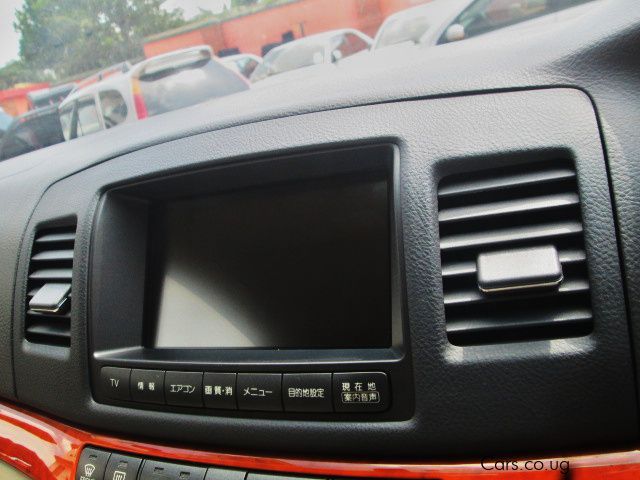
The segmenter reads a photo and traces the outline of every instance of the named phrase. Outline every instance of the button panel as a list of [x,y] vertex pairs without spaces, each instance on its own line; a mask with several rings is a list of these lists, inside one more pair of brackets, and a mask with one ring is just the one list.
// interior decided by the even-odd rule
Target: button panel
[[130,456],[120,452],[110,452],[90,447],[86,447],[81,454],[75,476],[75,480],[283,480],[328,480],[323,478],[313,477],[302,477],[291,474],[282,475],[278,473],[252,472],[224,467],[178,463],[161,459],[142,458]]
[[100,380],[101,388],[107,397],[118,400],[130,400],[141,403],[222,410],[265,411],[278,411],[308,413],[373,413],[388,410],[390,403],[390,388],[387,374],[382,372],[298,373],[241,373],[217,372],[189,372],[102,367]]

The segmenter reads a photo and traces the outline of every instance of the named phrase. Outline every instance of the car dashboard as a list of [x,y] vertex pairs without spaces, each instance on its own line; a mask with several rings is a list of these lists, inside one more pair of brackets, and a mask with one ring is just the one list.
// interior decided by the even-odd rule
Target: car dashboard
[[[92,478],[86,465],[101,469],[110,480],[131,467],[143,478],[181,468],[193,478],[239,478],[257,480],[286,477],[474,478],[495,473],[500,459],[567,458],[577,479],[601,468],[639,469],[636,355],[640,346],[640,247],[637,241],[640,152],[637,47],[640,13],[632,0],[609,0],[568,27],[535,37],[536,48],[522,54],[526,41],[477,43],[474,39],[414,53],[413,63],[373,62],[365,69],[335,72],[331,82],[313,78],[301,85],[256,89],[31,153],[0,163],[0,430],[2,459],[36,478]],[[509,262],[527,262],[529,277],[523,279],[509,270]]]

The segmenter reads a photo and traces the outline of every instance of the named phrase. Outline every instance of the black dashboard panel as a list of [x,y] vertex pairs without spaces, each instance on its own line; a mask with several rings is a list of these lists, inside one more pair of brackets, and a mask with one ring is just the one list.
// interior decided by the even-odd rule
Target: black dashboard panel
[[[224,448],[358,455],[461,455],[470,450],[489,452],[538,450],[540,437],[546,435],[545,448],[575,448],[631,441],[637,434],[633,377],[622,290],[604,162],[595,115],[588,97],[576,89],[549,89],[349,108],[286,118],[197,135],[133,152],[60,180],[47,191],[30,219],[20,258],[27,259],[34,230],[56,221],[77,217],[76,253],[70,350],[34,345],[15,335],[14,354],[17,393],[20,401],[82,424],[150,437],[199,443]],[[121,185],[199,169],[255,162],[268,163],[278,158],[318,152],[330,158],[341,150],[384,143],[396,145],[398,158],[399,210],[406,305],[403,321],[410,343],[411,375],[395,382],[393,390],[410,391],[413,382],[415,407],[411,419],[337,419],[325,422],[303,416],[283,418],[264,413],[241,416],[195,415],[178,410],[167,412],[97,404],[91,397],[87,317],[104,327],[100,319],[129,303],[110,302],[98,312],[90,310],[107,290],[123,280],[138,263],[123,257],[99,257],[99,262],[115,262],[109,282],[99,285],[88,283],[92,272],[91,243],[96,213],[103,193]],[[444,320],[438,244],[437,186],[441,177],[484,167],[488,168],[569,157],[575,163],[581,190],[586,245],[591,262],[591,280],[595,326],[589,336],[536,342],[457,347],[448,342]],[[16,332],[22,332],[23,305],[18,301],[25,293],[25,261],[19,263],[15,316]],[[357,357],[340,359],[343,363],[359,365]],[[120,353],[125,356],[133,353],[125,348]],[[337,131],[335,125],[350,125]]]
[[[0,395],[79,424],[125,434],[244,451],[270,451],[292,454],[410,457],[459,456],[614,446],[638,440],[637,402],[632,343],[640,347],[640,247],[638,243],[640,183],[637,155],[640,150],[637,46],[640,39],[640,13],[635,0],[604,0],[596,10],[565,28],[537,38],[535,52],[525,40],[489,46],[471,41],[442,46],[409,64],[374,64],[361,71],[341,73],[330,85],[317,80],[285,89],[258,89],[240,95],[42,150],[0,163]],[[403,320],[408,341],[405,358],[410,359],[410,414],[403,418],[322,421],[305,417],[195,415],[179,410],[168,412],[99,404],[92,398],[88,328],[95,292],[90,287],[92,240],[100,200],[108,190],[142,180],[225,165],[382,144],[395,145],[399,157],[399,250],[405,275]],[[444,314],[438,233],[437,185],[442,178],[471,170],[558,159],[574,161],[580,187],[594,322],[589,335],[552,340],[458,347],[448,341]],[[63,227],[77,221],[70,349],[41,345],[24,341],[24,303],[29,254],[37,229]],[[137,263],[113,258],[123,275]]]

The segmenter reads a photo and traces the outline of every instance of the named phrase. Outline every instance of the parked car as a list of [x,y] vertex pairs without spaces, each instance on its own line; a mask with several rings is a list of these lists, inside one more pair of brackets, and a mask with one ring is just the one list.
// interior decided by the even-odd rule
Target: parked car
[[404,10],[388,17],[378,30],[371,51],[375,52],[392,46],[416,45],[420,44],[428,33],[435,31],[441,34],[451,22],[463,10],[471,4],[473,0],[433,0],[426,4]]
[[213,56],[211,48],[207,46],[200,46],[173,52],[148,59],[135,65],[127,72],[115,75],[74,92],[60,105],[60,118],[65,139],[71,139],[114,127],[124,123],[134,121],[189,106],[214,98],[249,89],[248,81],[238,73],[226,68]]
[[5,112],[1,106],[0,109],[0,140],[1,140],[6,131],[9,127],[13,119],[13,117]]
[[246,78],[249,79],[255,70],[263,61],[261,57],[251,54],[238,54],[236,55],[232,55],[220,58],[220,61],[226,66],[241,74]]
[[2,138],[0,145],[0,160],[4,160],[65,141],[64,140],[57,106],[53,105],[30,111],[14,119]]
[[75,89],[80,89],[96,83],[106,79],[114,75],[118,75],[123,73],[127,73],[131,69],[132,65],[129,61],[125,61],[114,64],[102,69],[83,79],[78,82]]
[[271,50],[264,58],[262,64],[258,66],[250,77],[252,82],[260,81],[272,76],[278,75],[295,70],[314,66],[335,64],[343,59],[359,53],[368,51],[373,42],[371,38],[359,31],[352,29],[343,29],[341,30],[334,30],[302,38],[279,46]]
[[26,94],[32,110],[53,105],[59,105],[76,87],[74,83],[68,83],[56,87],[30,92]]
[[469,5],[448,25],[440,32],[432,32],[422,38],[421,43],[425,45],[441,44],[470,38],[498,31],[502,32],[507,29],[516,29],[520,31],[529,28],[543,28],[554,23],[575,18],[599,3],[591,0],[476,0]]

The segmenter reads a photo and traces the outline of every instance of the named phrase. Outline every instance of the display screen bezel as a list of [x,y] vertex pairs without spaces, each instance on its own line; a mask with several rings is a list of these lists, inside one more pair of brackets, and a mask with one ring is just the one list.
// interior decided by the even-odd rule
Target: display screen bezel
[[[392,383],[405,385],[400,389],[392,389],[391,409],[374,415],[380,421],[406,419],[412,414],[413,396],[406,393],[412,389],[411,355],[408,334],[401,240],[401,216],[399,183],[400,171],[399,147],[390,143],[360,143],[300,152],[293,151],[259,157],[235,158],[212,163],[199,169],[178,169],[153,177],[141,178],[105,189],[98,201],[91,244],[91,318],[89,330],[92,379],[94,398],[99,402],[130,406],[132,402],[116,401],[104,397],[95,384],[102,366],[187,371],[266,373],[338,372],[379,371],[387,373]],[[386,172],[391,190],[389,215],[391,231],[391,346],[383,348],[334,349],[188,348],[151,348],[145,338],[147,316],[145,301],[149,265],[148,238],[151,207],[155,202],[190,196],[211,195],[231,189],[339,175],[365,174],[376,172]],[[258,417],[281,418],[283,413],[216,411],[215,415],[234,417]],[[145,409],[194,413],[188,409],[176,407],[145,405]],[[372,416],[367,414],[333,413],[336,418],[364,420]],[[314,419],[314,415],[305,414],[304,419]],[[283,415],[298,418],[300,414]]]

